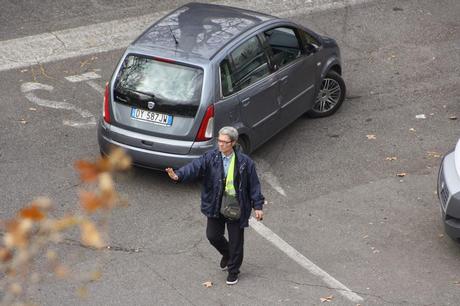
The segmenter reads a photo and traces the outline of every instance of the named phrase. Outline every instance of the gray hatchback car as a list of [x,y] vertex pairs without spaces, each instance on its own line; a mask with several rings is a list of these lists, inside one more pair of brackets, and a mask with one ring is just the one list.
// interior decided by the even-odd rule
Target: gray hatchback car
[[179,167],[216,146],[215,135],[222,126],[231,125],[239,131],[239,144],[245,153],[250,153],[304,113],[314,117],[321,117],[333,114],[341,105],[345,96],[345,84],[341,76],[342,70],[339,49],[334,39],[319,35],[308,29],[287,20],[264,14],[232,7],[209,4],[190,3],[175,10],[148,28],[127,48],[106,87],[102,117],[98,124],[98,137],[101,153],[107,154],[111,146],[123,147],[132,158],[135,165],[161,170],[166,166]]

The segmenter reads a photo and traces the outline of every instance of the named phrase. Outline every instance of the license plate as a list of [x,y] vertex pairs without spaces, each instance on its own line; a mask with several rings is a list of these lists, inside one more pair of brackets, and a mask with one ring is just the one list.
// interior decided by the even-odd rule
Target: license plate
[[173,116],[165,114],[153,112],[145,110],[134,108],[132,108],[131,113],[131,117],[134,119],[146,121],[151,122],[162,125],[171,126],[173,120]]

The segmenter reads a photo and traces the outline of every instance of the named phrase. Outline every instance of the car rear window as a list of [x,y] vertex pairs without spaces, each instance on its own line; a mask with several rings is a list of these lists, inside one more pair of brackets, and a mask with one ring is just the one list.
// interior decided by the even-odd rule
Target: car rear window
[[128,55],[125,59],[119,72],[115,84],[115,99],[119,102],[146,108],[148,101],[154,101],[156,105],[154,111],[157,111],[188,116],[194,116],[199,105],[200,101],[203,82],[203,70],[199,68],[138,55]]

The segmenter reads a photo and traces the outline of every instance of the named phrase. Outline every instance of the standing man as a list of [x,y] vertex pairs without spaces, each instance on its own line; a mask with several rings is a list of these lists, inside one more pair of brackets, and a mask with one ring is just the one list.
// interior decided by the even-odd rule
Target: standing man
[[[238,137],[238,132],[234,127],[228,126],[220,129],[218,137],[218,149],[208,151],[204,155],[175,171],[171,168],[165,169],[171,179],[180,182],[190,181],[202,177],[201,210],[207,219],[206,237],[222,256],[220,263],[222,270],[228,270],[227,284],[232,285],[238,282],[239,269],[243,260],[244,228],[248,226],[248,221],[253,208],[255,212],[255,216],[258,221],[263,219],[263,207],[264,201],[254,163],[247,155],[234,150]],[[224,237],[225,225],[227,226],[228,240]]]

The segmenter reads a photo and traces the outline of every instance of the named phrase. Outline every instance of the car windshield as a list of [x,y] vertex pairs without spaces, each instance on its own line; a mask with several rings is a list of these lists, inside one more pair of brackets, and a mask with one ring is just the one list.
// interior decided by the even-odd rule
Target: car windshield
[[154,97],[170,104],[185,105],[199,105],[203,79],[203,70],[201,69],[169,62],[165,62],[142,56],[134,55],[128,55],[125,59],[118,75],[115,87],[140,93]]

